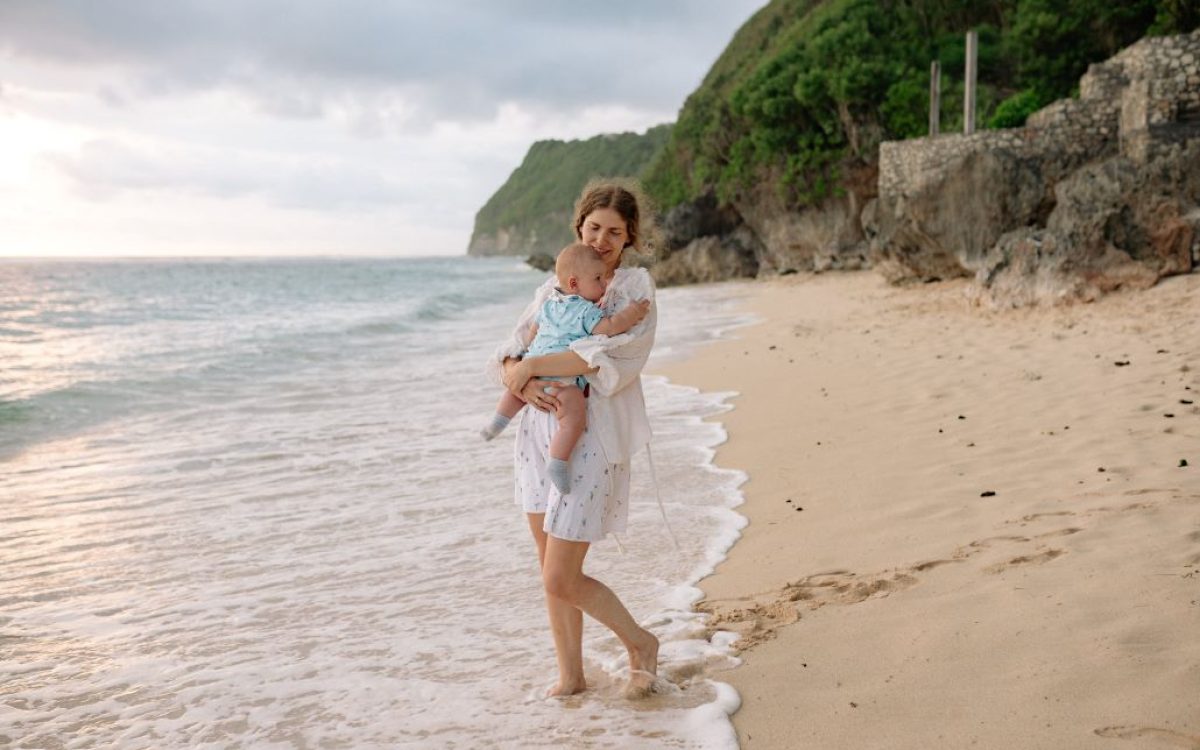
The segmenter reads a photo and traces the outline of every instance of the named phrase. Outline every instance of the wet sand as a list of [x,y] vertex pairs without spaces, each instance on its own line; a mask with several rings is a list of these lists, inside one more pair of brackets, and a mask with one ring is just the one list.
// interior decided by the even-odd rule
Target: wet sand
[[738,390],[733,412],[721,415],[731,437],[715,457],[718,465],[747,471],[744,535],[714,574],[701,583],[714,627],[740,632],[743,666],[716,676],[736,686],[744,704],[733,719],[743,748],[1200,748],[1200,274],[1167,279],[1149,291],[1115,294],[1092,305],[996,312],[970,305],[965,280],[898,289],[864,273],[787,276],[758,286],[747,306],[765,321],[664,370],[673,381],[710,390]]

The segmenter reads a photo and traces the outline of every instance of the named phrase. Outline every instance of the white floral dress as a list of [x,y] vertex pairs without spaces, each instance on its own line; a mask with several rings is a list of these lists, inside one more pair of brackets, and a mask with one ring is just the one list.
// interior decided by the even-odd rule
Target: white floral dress
[[[586,376],[590,386],[586,429],[571,454],[571,493],[561,495],[546,474],[550,440],[558,427],[555,416],[529,407],[522,410],[514,448],[515,472],[515,501],[527,513],[545,513],[544,529],[549,535],[566,540],[594,542],[626,528],[629,494],[629,466],[631,458],[650,440],[650,429],[639,376],[654,343],[658,311],[653,303],[647,316],[630,331],[613,337],[593,336],[574,341],[570,347],[598,372]],[[600,305],[606,316],[614,314],[636,299],[654,299],[654,284],[647,270],[618,268]],[[501,344],[488,364],[489,375],[499,383],[502,360],[522,354],[531,339],[532,326],[543,301],[555,290],[553,277],[538,289],[534,300],[521,317],[510,339]]]

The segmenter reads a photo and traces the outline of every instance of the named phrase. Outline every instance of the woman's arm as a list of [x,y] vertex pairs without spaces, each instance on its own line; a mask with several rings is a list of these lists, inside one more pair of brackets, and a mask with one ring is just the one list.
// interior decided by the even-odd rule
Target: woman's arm
[[523,397],[523,392],[528,382],[532,379],[545,376],[568,377],[594,373],[597,368],[591,366],[579,355],[571,351],[565,351],[552,354],[530,357],[520,360],[505,360],[503,382],[510,392]]

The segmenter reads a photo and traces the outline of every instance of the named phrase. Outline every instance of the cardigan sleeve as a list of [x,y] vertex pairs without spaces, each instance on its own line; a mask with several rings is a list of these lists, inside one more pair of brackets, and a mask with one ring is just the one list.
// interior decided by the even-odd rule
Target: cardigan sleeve
[[615,314],[635,300],[650,299],[650,310],[642,321],[625,333],[610,337],[599,335],[583,338],[572,342],[571,349],[585,360],[589,366],[598,368],[597,372],[586,376],[590,384],[605,396],[611,396],[638,379],[654,344],[657,320],[657,307],[654,301],[655,291],[653,280],[644,268],[619,269],[607,293],[604,308],[606,315]]

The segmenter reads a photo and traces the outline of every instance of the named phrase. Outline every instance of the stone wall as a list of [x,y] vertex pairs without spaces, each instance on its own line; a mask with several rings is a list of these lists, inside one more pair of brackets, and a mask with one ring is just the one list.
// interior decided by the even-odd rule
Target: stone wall
[[[1008,233],[1038,231],[1074,222],[1073,217],[1051,221],[1063,198],[1058,187],[1072,177],[1070,217],[1088,213],[1080,199],[1089,195],[1087,177],[1105,175],[1104,211],[1116,211],[1122,231],[1102,228],[1086,236],[1096,247],[1069,247],[1070,237],[1033,238],[1035,245],[1068,249],[1073,262],[1056,266],[1056,274],[1096,274],[1099,268],[1088,260],[1094,256],[1142,263],[1151,277],[1190,269],[1200,245],[1199,197],[1186,190],[1200,143],[1200,32],[1185,35],[1143,39],[1107,61],[1092,66],[1080,82],[1080,98],[1057,101],[1029,117],[1024,128],[942,136],[881,144],[879,168],[879,197],[865,232],[870,236],[872,261],[892,281],[976,274],[981,283],[997,278],[997,248],[1015,245],[999,241]],[[1174,228],[1169,250],[1138,246],[1161,234],[1161,226],[1138,226],[1131,216],[1148,222],[1168,219]],[[1187,262],[1179,260],[1179,244],[1191,244]],[[1096,167],[1114,159],[1122,161],[1115,169],[1097,171]],[[1123,278],[1146,278],[1146,274],[1124,274]],[[1049,287],[1043,273],[1039,288]]]
[[1190,35],[1148,39],[1134,45],[1113,58],[1125,69],[1130,85],[1123,94],[1120,116],[1121,152],[1137,162],[1144,163],[1173,146],[1200,137],[1200,29]]
[[949,134],[880,144],[879,186],[880,196],[909,192],[941,179],[946,171],[971,153],[988,150],[1007,150],[1018,156],[1037,156],[1049,151],[1065,151],[1087,155],[1090,160],[1114,154],[1119,145],[1120,153],[1133,156],[1134,142],[1160,140],[1172,142],[1195,137],[1200,126],[1200,29],[1188,35],[1145,38],[1104,63],[1093,64],[1080,81],[1080,99],[1060,100],[1031,115],[1023,128],[983,131],[969,135]]

